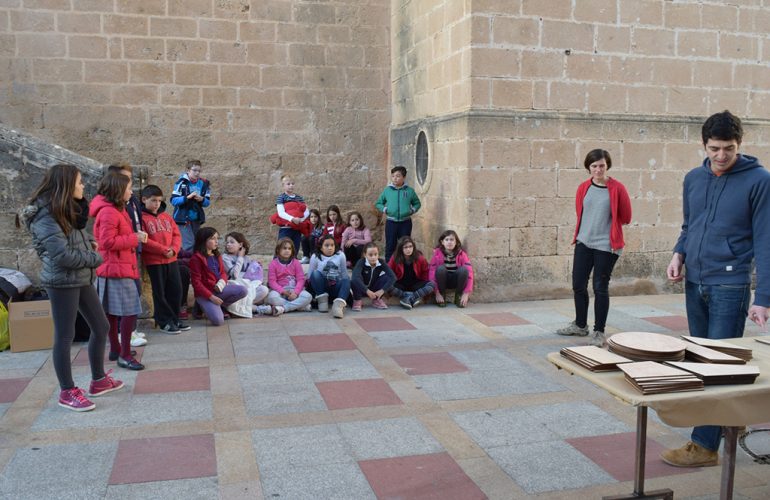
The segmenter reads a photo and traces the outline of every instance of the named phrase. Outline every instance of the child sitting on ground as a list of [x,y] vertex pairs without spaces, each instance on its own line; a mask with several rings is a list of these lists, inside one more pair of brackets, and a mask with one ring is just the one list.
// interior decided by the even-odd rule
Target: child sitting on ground
[[379,250],[376,244],[368,243],[364,248],[364,257],[357,262],[352,272],[353,311],[360,311],[363,306],[362,298],[366,296],[370,298],[374,308],[381,309],[388,309],[387,305],[382,298],[386,291],[391,289],[396,280],[395,275],[383,259],[379,259]]
[[313,297],[304,289],[305,278],[302,266],[295,256],[295,248],[291,239],[282,237],[278,242],[275,249],[275,255],[268,268],[268,283],[270,291],[266,302],[274,307],[274,314],[279,315],[283,313],[298,310],[310,311],[310,303]]
[[302,236],[301,245],[303,256],[301,263],[304,264],[308,264],[312,255],[318,247],[319,242],[324,233],[324,225],[321,219],[320,212],[316,209],[310,209],[310,214],[308,219],[312,228],[310,234]]
[[248,241],[241,232],[230,232],[225,239],[225,253],[222,257],[229,281],[246,286],[248,290],[247,296],[227,307],[231,313],[244,317],[249,317],[253,314],[273,314],[270,306],[263,303],[269,292],[267,287],[263,285],[263,269],[259,262],[248,257],[250,246]]
[[148,236],[141,255],[151,282],[154,318],[157,325],[165,333],[174,333],[190,330],[190,326],[180,321],[179,315],[182,286],[177,256],[181,246],[181,233],[173,218],[167,213],[162,191],[157,185],[147,185],[141,192],[142,211],[141,226]]
[[439,307],[446,307],[446,301],[445,296],[447,289],[455,289],[454,303],[457,307],[465,308],[473,289],[473,270],[468,255],[462,248],[461,242],[456,232],[451,229],[443,232],[440,236],[429,266],[429,276],[436,289],[435,298]]
[[408,310],[420,304],[422,298],[432,293],[435,285],[429,280],[429,265],[423,254],[419,251],[411,237],[405,236],[398,240],[395,251],[388,264],[393,271],[397,280],[393,288],[388,292],[392,295],[400,298],[400,305]]
[[338,247],[342,248],[342,235],[346,227],[345,223],[343,222],[340,210],[337,205],[330,205],[327,210],[326,215],[326,223],[324,227],[324,233],[333,235]]
[[354,211],[349,214],[348,218],[347,227],[342,234],[341,247],[343,248],[349,267],[356,263],[362,256],[364,246],[372,241],[371,235],[369,230],[365,225],[362,215],[358,211]]
[[218,249],[219,234],[213,227],[204,227],[199,229],[195,236],[194,253],[190,260],[191,281],[197,303],[214,326],[220,326],[224,324],[224,313],[221,306],[226,307],[246,296],[248,292],[246,287],[233,283],[227,283],[227,276],[222,258]]
[[347,299],[350,292],[350,279],[348,278],[345,255],[339,251],[333,236],[327,234],[322,237],[317,252],[311,257],[308,271],[308,275],[318,306],[319,312],[329,312],[329,300],[333,299],[332,311],[334,318],[343,318]]

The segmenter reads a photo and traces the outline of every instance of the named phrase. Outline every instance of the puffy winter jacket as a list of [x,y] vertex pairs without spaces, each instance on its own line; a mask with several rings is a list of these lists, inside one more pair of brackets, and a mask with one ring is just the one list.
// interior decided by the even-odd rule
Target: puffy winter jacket
[[[72,288],[92,285],[95,277],[94,269],[102,263],[102,258],[92,247],[93,238],[83,229],[73,228],[66,236],[61,227],[51,214],[47,202],[39,200],[34,204],[25,207],[20,214],[20,220],[30,232],[35,250],[42,262],[42,268],[39,276],[42,287],[59,288]],[[80,208],[87,211],[89,206],[84,201]]]
[[[424,281],[429,281],[429,265],[422,253],[418,253],[416,260],[414,258],[411,264],[417,279]],[[402,279],[404,275],[404,263],[395,263],[395,258],[393,255],[388,263],[388,265],[394,272],[397,281]]]
[[214,294],[216,283],[220,280],[227,281],[226,269],[223,261],[221,255],[217,257],[219,264],[220,275],[215,275],[208,265],[207,258],[199,252],[195,252],[190,259],[190,267],[191,283],[193,287],[195,297],[210,299]]
[[98,276],[108,278],[124,278],[139,279],[139,273],[136,252],[139,243],[127,211],[123,209],[119,210],[101,195],[97,195],[91,204],[89,215],[95,218],[94,234],[98,243],[98,249],[104,261],[96,270]]

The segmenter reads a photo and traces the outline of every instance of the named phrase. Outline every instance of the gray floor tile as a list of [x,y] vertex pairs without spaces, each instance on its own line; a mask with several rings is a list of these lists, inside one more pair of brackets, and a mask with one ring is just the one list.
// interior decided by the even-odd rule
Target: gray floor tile
[[336,319],[332,319],[327,315],[315,311],[299,317],[281,317],[288,335],[313,335],[320,334],[343,333],[343,329]]
[[282,384],[273,384],[244,386],[243,391],[245,404],[248,416],[273,415],[288,413],[297,413],[323,411],[327,408],[315,385],[308,378],[308,381]]
[[1,404],[0,405],[0,419],[2,418],[7,410],[13,404],[11,403],[3,403]]
[[669,330],[656,324],[633,316],[610,308],[607,320],[607,325],[616,328],[621,331],[636,331],[658,333],[668,333]]
[[345,464],[328,464],[311,467],[271,467],[260,470],[264,498],[284,498],[294,500],[359,500],[376,499],[375,495],[357,464],[353,463]]
[[463,344],[486,342],[486,339],[470,331],[458,330],[445,330],[435,327],[416,330],[412,330],[377,332],[370,332],[369,335],[374,338],[378,345],[383,348],[449,346]]
[[530,420],[548,428],[553,433],[564,439],[578,437],[602,435],[634,431],[634,429],[589,402],[583,401],[576,402],[527,407],[525,410]]
[[154,343],[146,347],[142,357],[142,363],[146,365],[167,361],[185,360],[204,359],[208,359],[208,346],[206,341],[193,340],[182,342]]
[[565,326],[575,319],[573,317],[567,316],[554,311],[543,308],[536,309],[529,309],[516,312],[516,315],[547,330],[554,330]]
[[637,318],[669,316],[673,315],[672,312],[644,304],[625,304],[621,305],[611,305],[612,310],[618,311]]
[[552,332],[542,328],[537,325],[513,325],[511,326],[505,326],[493,327],[492,329],[505,337],[513,340],[517,339],[537,337],[544,337],[552,334]]
[[567,443],[563,441],[549,441],[545,442],[527,443],[494,448],[488,451],[491,458],[520,486],[528,493],[539,493],[548,491],[574,489],[598,484],[611,483],[615,481],[611,476]]
[[530,416],[524,409],[518,408],[469,412],[453,414],[452,417],[459,426],[480,446],[486,450],[497,447],[531,442],[556,440],[560,437],[539,422],[530,420]]
[[36,371],[41,368],[51,354],[51,349],[46,350],[12,353],[9,349],[0,353],[0,371],[5,370],[32,369]]
[[311,382],[310,375],[302,362],[293,362],[291,363],[267,363],[245,364],[237,366],[242,385],[245,388],[251,385],[286,384],[293,383],[304,383]]
[[431,433],[415,418],[398,418],[394,419],[359,422],[348,422],[338,424],[342,435],[352,449],[356,460],[362,460],[426,454],[442,452],[444,450],[440,443],[434,439]]
[[296,349],[288,336],[283,333],[272,335],[245,333],[231,334],[233,349],[236,357],[243,357],[266,354],[285,354],[296,353]]
[[[19,500],[64,499],[102,498],[105,494],[106,488],[117,448],[117,441],[109,442],[85,443],[22,448],[18,450],[0,476],[0,498]],[[73,474],[87,474],[89,480],[73,479]],[[77,488],[66,487],[74,482],[77,484]]]
[[309,353],[300,355],[314,382],[369,379],[382,377],[379,373],[360,352],[356,351],[341,351],[326,353]]
[[259,429],[252,431],[252,439],[260,471],[264,468],[275,468],[279,469],[291,467],[312,466],[324,464],[354,463],[346,443],[336,425],[329,424],[325,425],[271,429]]
[[259,317],[255,322],[239,322],[229,324],[229,330],[232,335],[238,334],[257,335],[267,336],[278,335],[287,335],[286,326],[278,318],[266,317]]
[[458,351],[452,353],[452,356],[462,363],[472,371],[497,370],[508,370],[516,372],[521,372],[529,370],[529,367],[509,353],[501,349],[480,349],[476,350]]
[[170,499],[201,500],[206,500],[217,498],[219,493],[217,477],[204,477],[204,478],[151,482],[108,486],[105,500],[166,500]]

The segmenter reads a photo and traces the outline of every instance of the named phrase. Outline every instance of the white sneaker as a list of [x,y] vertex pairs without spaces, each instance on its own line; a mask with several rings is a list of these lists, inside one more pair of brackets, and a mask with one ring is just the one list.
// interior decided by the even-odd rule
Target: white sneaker
[[136,336],[141,338],[145,338],[146,337],[145,333],[135,330],[132,332],[132,336]]
[[301,261],[301,264],[309,264],[310,260],[309,257],[305,256],[304,255]]
[[132,332],[131,340],[130,343],[132,347],[136,347],[143,346],[147,344],[147,342],[146,338],[141,337],[135,334],[138,332]]

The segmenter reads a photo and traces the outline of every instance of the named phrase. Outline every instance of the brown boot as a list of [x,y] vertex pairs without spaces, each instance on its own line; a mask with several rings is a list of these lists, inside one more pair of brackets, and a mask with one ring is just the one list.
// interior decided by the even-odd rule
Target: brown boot
[[676,449],[671,449],[664,451],[661,455],[662,460],[670,465],[678,467],[702,467],[717,466],[719,462],[718,452],[709,450],[689,441],[683,447]]

